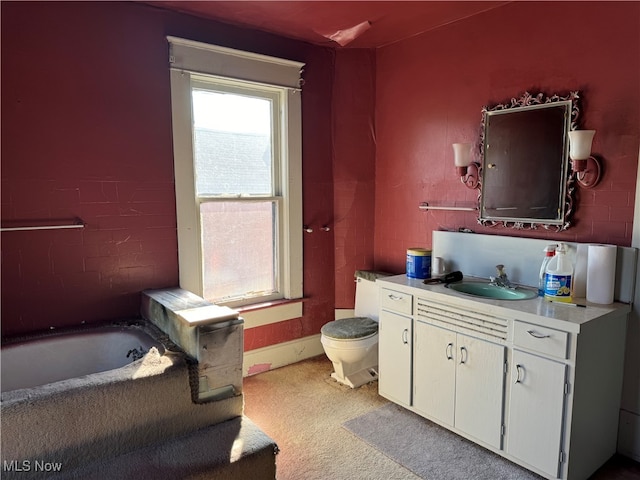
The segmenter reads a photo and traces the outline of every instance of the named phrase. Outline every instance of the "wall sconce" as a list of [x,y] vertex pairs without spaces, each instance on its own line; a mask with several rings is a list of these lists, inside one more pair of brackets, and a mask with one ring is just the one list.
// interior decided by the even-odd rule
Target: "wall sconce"
[[569,132],[569,138],[570,150],[569,155],[572,161],[572,169],[575,174],[577,182],[584,188],[592,188],[599,182],[601,175],[601,166],[599,161],[591,155],[591,150],[593,138],[595,134],[595,130],[575,130]]
[[476,189],[480,187],[480,164],[472,161],[472,152],[473,144],[469,143],[454,143],[453,145],[454,155],[454,161],[457,173],[460,177],[461,181],[467,188]]

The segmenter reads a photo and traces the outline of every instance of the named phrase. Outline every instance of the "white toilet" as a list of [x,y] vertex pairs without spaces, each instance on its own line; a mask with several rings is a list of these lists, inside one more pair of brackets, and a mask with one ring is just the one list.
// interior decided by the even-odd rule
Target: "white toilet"
[[389,275],[384,273],[363,271],[357,271],[355,275],[356,279],[355,317],[336,320],[325,324],[321,330],[321,342],[327,357],[332,361],[335,371],[330,375],[336,380],[352,388],[356,388],[378,378],[378,319],[379,295],[376,283],[377,278]]

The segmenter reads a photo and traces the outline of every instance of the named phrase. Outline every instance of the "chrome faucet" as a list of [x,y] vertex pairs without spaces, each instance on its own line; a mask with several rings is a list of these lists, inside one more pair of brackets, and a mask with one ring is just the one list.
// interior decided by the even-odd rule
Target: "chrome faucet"
[[490,284],[496,286],[504,288],[513,289],[517,288],[510,282],[507,276],[506,272],[504,270],[504,265],[500,264],[496,265],[497,273],[497,277],[490,277]]

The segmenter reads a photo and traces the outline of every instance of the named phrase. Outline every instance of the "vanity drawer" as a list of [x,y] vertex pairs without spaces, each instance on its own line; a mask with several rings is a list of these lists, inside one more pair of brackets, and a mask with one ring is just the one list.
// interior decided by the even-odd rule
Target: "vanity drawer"
[[412,305],[413,295],[395,291],[386,288],[382,288],[380,294],[381,295],[380,302],[382,308],[403,314],[412,315]]
[[549,328],[517,321],[514,321],[514,334],[513,341],[514,345],[518,346],[556,357],[566,359],[568,350],[568,333],[561,331]]

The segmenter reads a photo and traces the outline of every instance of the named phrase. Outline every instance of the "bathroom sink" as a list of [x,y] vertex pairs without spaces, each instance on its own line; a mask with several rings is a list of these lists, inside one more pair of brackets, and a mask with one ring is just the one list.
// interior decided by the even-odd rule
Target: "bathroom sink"
[[453,283],[446,285],[449,288],[461,293],[478,297],[502,300],[522,300],[535,298],[538,294],[534,291],[522,288],[511,289],[495,286],[488,283],[476,282],[464,282],[460,283]]

